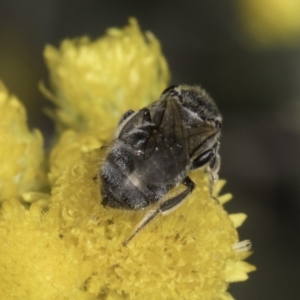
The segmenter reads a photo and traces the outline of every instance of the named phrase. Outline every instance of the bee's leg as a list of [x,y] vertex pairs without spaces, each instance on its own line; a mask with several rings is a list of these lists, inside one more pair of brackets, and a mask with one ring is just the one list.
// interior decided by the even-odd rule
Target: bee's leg
[[214,160],[215,153],[214,149],[210,149],[201,154],[193,160],[191,168],[191,170],[197,169],[202,167],[206,165],[212,161]]
[[150,112],[148,108],[145,108],[141,110],[143,113],[143,122],[149,122],[150,124],[151,120],[151,117]]
[[188,188],[176,196],[162,203],[159,209],[162,214],[166,214],[172,210],[177,208],[188,195],[193,191],[195,187],[195,183],[187,176],[183,181],[182,184],[183,184]]
[[135,229],[127,240],[124,241],[123,244],[125,246],[135,237],[140,230],[148,224],[151,220],[155,218],[155,217],[159,212],[159,210],[157,209],[155,210],[153,210],[149,211],[149,212],[136,227]]
[[220,167],[221,162],[220,157],[220,156],[217,152],[212,158],[209,164],[210,172],[211,170],[212,184],[214,184],[218,179],[218,174]]
[[180,205],[183,201],[193,190],[195,186],[195,183],[188,177],[187,177],[183,180],[182,184],[183,184],[188,188],[176,196],[163,202],[158,208],[149,212],[144,218],[137,226],[133,233],[131,235],[123,244],[125,246],[133,239],[140,230],[144,227],[159,214],[166,214],[175,209]]
[[215,184],[219,177],[218,174],[220,167],[221,161],[219,153],[219,143],[216,143],[213,149],[214,151],[214,155],[211,157],[208,168],[209,168],[210,180],[210,190],[211,196],[219,202],[215,196],[213,196],[213,188]]
[[209,173],[210,189],[210,193],[212,198],[213,198],[218,202],[219,202],[217,198],[213,195],[213,188],[215,183],[218,179],[218,174],[220,167],[220,157],[218,153],[219,145],[219,143],[216,143],[214,147],[211,149],[206,151],[193,160],[191,169],[196,169],[204,166],[207,165]]
[[119,125],[131,115],[135,112],[133,110],[129,110],[125,112],[122,116],[119,122]]
[[209,165],[207,166],[209,173],[210,189],[210,193],[212,197],[215,198],[212,196],[213,192],[213,187],[216,180],[217,180],[218,172],[213,171],[217,158],[216,153],[214,148],[209,150],[208,150],[203,153],[197,157],[196,157],[192,163],[191,169],[197,169],[202,167],[206,165]]
[[218,153],[216,153],[216,154],[210,162],[209,165],[209,172],[210,178],[209,176],[210,182],[210,194],[213,199],[217,201],[217,203],[220,203],[217,197],[213,195],[215,193],[213,192],[214,186],[219,177],[218,174],[220,167],[220,157]]

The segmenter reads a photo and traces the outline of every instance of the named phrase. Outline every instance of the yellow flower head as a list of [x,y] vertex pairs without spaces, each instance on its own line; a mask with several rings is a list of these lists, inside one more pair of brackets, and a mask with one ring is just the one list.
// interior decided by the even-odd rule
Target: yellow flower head
[[156,38],[149,32],[144,36],[140,30],[135,19],[131,19],[129,25],[122,30],[114,28],[108,30],[106,37],[93,41],[86,37],[79,38],[75,40],[64,40],[59,50],[49,45],[45,50],[45,57],[50,73],[50,78],[56,92],[56,96],[52,98],[57,105],[55,116],[58,127],[64,129],[68,128],[78,131],[91,128],[99,133],[101,137],[114,129],[121,115],[128,109],[139,109],[156,99],[169,80],[169,72],[165,58],[161,54],[160,45]]
[[15,96],[10,95],[1,81],[0,83],[0,146],[0,156],[1,160],[0,177],[0,202],[11,197],[17,197],[28,191],[41,191],[46,185],[46,175],[44,165],[43,139],[41,133],[37,130],[30,132],[26,125],[26,114],[23,105],[19,102]]
[[[105,37],[92,41],[85,37],[75,40],[65,40],[59,49],[48,46],[45,52],[54,94],[42,89],[58,106],[53,114],[59,133],[56,145],[51,150],[49,161],[49,186],[52,194],[46,194],[43,186],[37,178],[34,185],[26,184],[21,201],[15,198],[20,193],[0,195],[3,202],[0,218],[0,239],[6,242],[0,243],[0,293],[4,299],[107,299],[195,299],[208,300],[233,298],[226,292],[229,282],[245,280],[254,267],[243,261],[249,254],[247,241],[240,242],[235,228],[241,225],[246,218],[244,214],[228,215],[221,205],[210,197],[207,175],[201,171],[192,172],[191,176],[196,185],[194,192],[178,209],[166,216],[159,216],[136,236],[126,247],[122,244],[130,235],[145,212],[139,211],[132,212],[103,207],[97,177],[104,155],[101,146],[108,143],[122,113],[129,109],[140,109],[156,99],[169,82],[169,71],[158,42],[152,34],[141,32],[135,20],[131,19],[129,25],[123,29],[110,29]],[[5,183],[13,182],[16,172],[10,172],[25,153],[19,152],[7,162],[9,170],[0,178]],[[37,153],[42,150],[41,140],[30,133],[25,123],[19,126],[32,141],[37,161],[44,161]],[[7,114],[12,109],[8,106],[1,113],[11,120],[9,131],[14,128],[13,114]],[[11,136],[11,143],[3,148],[8,154],[20,137]],[[217,181],[214,195],[218,196],[224,181]],[[232,197],[228,194],[217,197],[222,204]],[[37,167],[36,162],[30,161],[30,166],[35,170],[43,170]],[[21,187],[17,182],[12,190],[17,190]],[[15,99],[16,106],[20,108],[20,103]]]

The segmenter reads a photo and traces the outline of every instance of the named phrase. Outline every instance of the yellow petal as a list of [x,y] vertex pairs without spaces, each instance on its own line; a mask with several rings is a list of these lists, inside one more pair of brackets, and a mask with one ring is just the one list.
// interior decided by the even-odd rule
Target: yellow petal
[[241,226],[246,219],[247,217],[247,215],[243,213],[238,213],[236,214],[230,214],[229,216],[234,225],[235,228],[237,228]]
[[221,204],[225,204],[226,203],[232,199],[232,195],[231,193],[228,193],[224,194],[220,196],[217,197]]
[[256,270],[256,267],[246,262],[242,261],[236,261],[234,262],[229,262],[226,267],[225,274],[227,282],[235,282],[244,281],[248,279],[248,273]]

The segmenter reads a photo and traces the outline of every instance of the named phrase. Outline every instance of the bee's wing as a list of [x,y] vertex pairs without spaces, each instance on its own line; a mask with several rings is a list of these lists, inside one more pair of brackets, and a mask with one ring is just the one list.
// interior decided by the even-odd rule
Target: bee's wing
[[145,159],[149,158],[153,153],[154,150],[165,152],[172,156],[177,156],[183,166],[187,164],[187,159],[191,158],[198,149],[204,144],[206,140],[210,138],[220,131],[213,125],[200,120],[197,126],[189,127],[183,123],[182,108],[178,102],[171,98],[165,99],[167,100],[156,102],[152,119],[155,124],[156,130],[153,130],[146,143],[145,150]]
[[183,126],[181,108],[177,101],[168,97],[165,101],[161,101],[154,107],[150,108],[152,113],[152,121],[155,125],[155,127],[150,134],[148,139],[145,144],[144,153],[144,158],[145,160],[156,157],[155,160],[160,162],[161,168],[165,170],[165,179],[169,179],[173,176],[178,174],[185,169],[189,161],[188,150],[188,133],[185,126]]
[[208,124],[204,122],[200,122],[198,127],[192,128],[188,128],[187,130],[188,138],[188,142],[189,156],[192,157],[197,153],[205,142],[205,141],[209,139],[218,133],[219,131],[217,128],[212,125]]

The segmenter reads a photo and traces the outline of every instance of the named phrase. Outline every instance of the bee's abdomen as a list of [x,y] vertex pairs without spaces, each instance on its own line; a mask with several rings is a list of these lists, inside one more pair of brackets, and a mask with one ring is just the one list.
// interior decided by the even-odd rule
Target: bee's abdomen
[[116,208],[134,210],[149,206],[154,200],[152,195],[152,191],[148,189],[146,184],[143,181],[141,177],[137,175],[132,157],[129,153],[124,153],[124,148],[123,151],[112,151],[108,156],[102,167],[100,175],[102,184],[101,185],[101,191],[103,198],[103,205],[105,205]]

